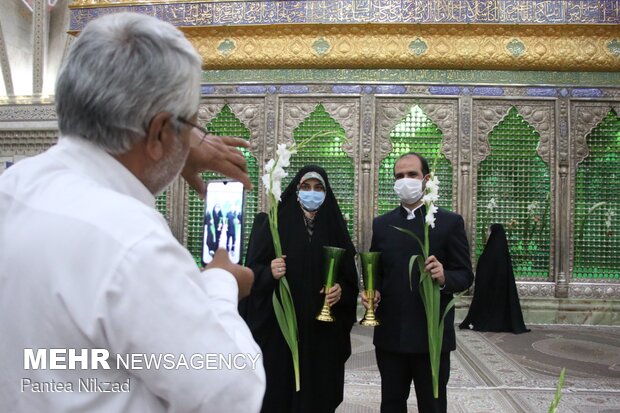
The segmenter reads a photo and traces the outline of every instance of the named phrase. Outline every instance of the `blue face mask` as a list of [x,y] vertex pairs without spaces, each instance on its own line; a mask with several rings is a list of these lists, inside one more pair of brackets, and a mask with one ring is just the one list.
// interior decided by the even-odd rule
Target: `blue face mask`
[[299,199],[302,205],[306,210],[311,212],[317,210],[321,206],[325,199],[325,192],[316,191],[308,190],[299,190],[298,195]]

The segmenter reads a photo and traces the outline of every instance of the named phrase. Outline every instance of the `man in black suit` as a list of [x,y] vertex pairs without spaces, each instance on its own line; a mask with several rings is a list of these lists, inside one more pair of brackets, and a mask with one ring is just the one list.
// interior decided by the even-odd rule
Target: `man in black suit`
[[[395,189],[401,200],[401,205],[392,211],[374,219],[371,251],[381,251],[381,276],[376,282],[378,298],[377,317],[381,322],[374,333],[377,363],[381,375],[382,387],[381,412],[398,413],[407,411],[406,404],[413,379],[419,412],[426,413],[447,412],[446,390],[450,369],[450,351],[455,350],[454,309],[450,310],[445,319],[442,351],[439,374],[439,399],[433,397],[425,312],[419,290],[419,271],[415,265],[410,289],[408,263],[413,254],[422,254],[420,246],[412,237],[397,230],[393,226],[410,229],[422,240],[424,239],[424,219],[426,212],[422,200],[426,183],[429,178],[428,161],[418,154],[408,153],[401,156],[394,165]],[[467,289],[474,281],[463,218],[457,214],[440,208],[435,215],[435,227],[429,230],[430,252],[425,268],[441,287],[441,313],[455,293]],[[369,305],[363,293],[363,303]]]

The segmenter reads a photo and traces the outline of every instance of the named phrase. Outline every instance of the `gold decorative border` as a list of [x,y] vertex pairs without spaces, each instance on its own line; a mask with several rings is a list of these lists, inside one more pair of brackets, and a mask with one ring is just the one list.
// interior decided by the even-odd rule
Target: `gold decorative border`
[[616,26],[594,25],[478,25],[442,24],[432,25],[376,24],[354,25],[285,25],[181,28],[203,57],[203,68],[208,70],[231,69],[306,68],[322,69],[327,68],[356,69],[458,69],[576,71],[604,71],[611,72],[620,70],[620,37]]

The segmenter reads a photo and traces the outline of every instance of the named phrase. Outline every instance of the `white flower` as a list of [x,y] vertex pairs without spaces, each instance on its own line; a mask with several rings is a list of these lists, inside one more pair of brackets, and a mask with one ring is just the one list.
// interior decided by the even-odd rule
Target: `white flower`
[[607,228],[607,230],[611,230],[612,222],[612,218],[616,215],[614,211],[610,208],[609,209],[606,215],[606,217],[605,224]]
[[290,158],[292,154],[292,151],[288,150],[286,144],[278,144],[277,151],[276,149],[276,153],[278,156],[278,165],[282,167],[288,167],[290,164]]
[[538,210],[538,202],[536,201],[532,201],[527,207],[528,212],[530,215],[534,215],[536,211],[537,208]]
[[435,219],[434,215],[430,214],[427,214],[425,218],[425,220],[426,224],[430,226],[432,228],[434,228],[435,224]]
[[262,177],[263,184],[264,184],[266,194],[273,194],[275,198],[279,201],[281,193],[281,180],[288,175],[280,165],[276,165],[274,159],[270,159],[264,168],[266,172]]
[[428,193],[422,197],[422,202],[427,205],[438,201],[439,197],[438,195],[430,193]]
[[273,184],[271,191],[274,197],[277,201],[281,201],[281,192],[282,194],[281,185],[281,181],[274,181]]
[[272,158],[266,166],[265,169],[270,171],[268,173],[262,176],[262,180],[265,187],[265,191],[267,195],[272,195],[277,201],[281,201],[281,192],[282,194],[281,185],[282,179],[288,175],[281,166],[277,165],[273,167],[274,162]]
[[430,204],[438,201],[439,197],[439,181],[437,177],[433,173],[430,179],[426,182],[425,193],[421,201],[428,206]]
[[426,182],[426,192],[430,194],[436,195],[438,196],[439,187],[439,183],[440,183],[437,177],[438,176],[432,175],[430,179]]
[[283,168],[279,165],[277,165],[273,170],[271,173],[272,180],[275,182],[277,181],[281,183],[282,179],[288,175]]
[[497,204],[495,198],[491,198],[488,203],[487,202],[486,209],[490,212],[492,212],[497,206]]
[[270,175],[268,174],[266,174],[262,176],[262,180],[264,185],[266,194],[269,194],[270,192],[271,184],[270,179]]
[[270,159],[266,165],[265,165],[264,169],[267,174],[269,174],[272,170],[275,164],[275,160],[274,159]]
[[343,214],[343,218],[345,221],[349,221],[350,217],[348,213],[344,213],[346,214]]
[[425,219],[426,224],[430,226],[432,228],[434,228],[435,224],[435,214],[438,210],[438,209],[435,205],[431,204],[427,207],[427,213]]

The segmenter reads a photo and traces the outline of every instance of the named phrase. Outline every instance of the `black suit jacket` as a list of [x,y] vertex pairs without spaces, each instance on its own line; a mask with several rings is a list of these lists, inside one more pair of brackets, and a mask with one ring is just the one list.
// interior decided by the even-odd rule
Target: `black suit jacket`
[[[419,268],[415,264],[412,276],[413,291],[410,288],[408,268],[411,255],[422,253],[418,242],[412,237],[397,230],[393,226],[410,229],[424,242],[424,206],[415,211],[415,219],[407,220],[407,212],[400,206],[394,210],[374,219],[371,251],[381,251],[381,272],[376,283],[376,288],[381,294],[381,301],[377,310],[377,317],[382,324],[374,329],[374,345],[385,350],[403,353],[428,353],[428,344],[426,318],[419,288]],[[440,208],[436,214],[435,228],[430,228],[429,234],[430,246],[430,255],[434,255],[443,265],[446,280],[444,288],[441,292],[441,313],[455,293],[465,290],[473,283],[473,275],[463,218],[457,214]],[[456,349],[454,326],[454,308],[452,308],[445,319],[442,351],[451,351]]]

